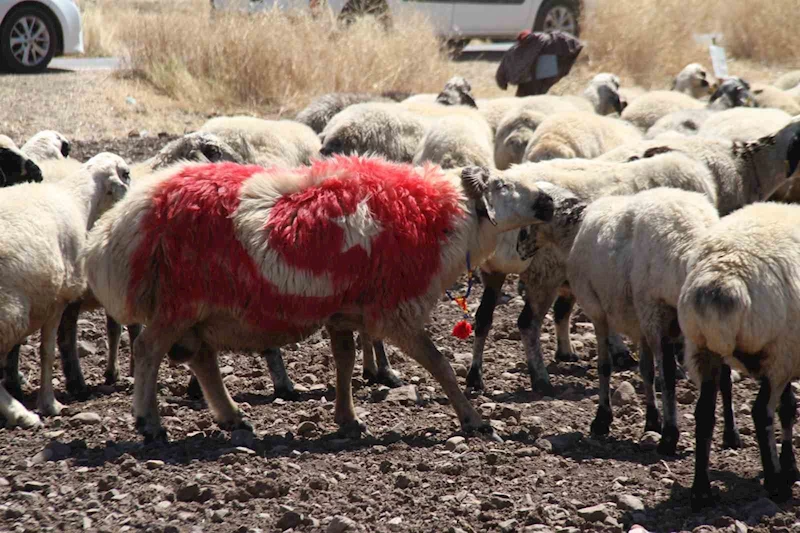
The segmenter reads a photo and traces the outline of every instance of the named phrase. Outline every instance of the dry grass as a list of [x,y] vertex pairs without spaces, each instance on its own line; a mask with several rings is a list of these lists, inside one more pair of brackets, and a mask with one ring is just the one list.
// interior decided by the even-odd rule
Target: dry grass
[[158,17],[144,16],[133,19],[120,31],[120,37],[128,52],[131,69],[167,96],[195,105],[260,107],[299,109],[318,94],[335,91],[378,92],[389,90],[420,92],[437,92],[456,68],[442,52],[432,30],[420,16],[395,17],[392,30],[387,32],[373,18],[364,18],[347,28],[337,26],[328,12],[315,19],[306,12],[284,12],[276,10],[249,16],[216,13],[211,17],[207,7],[188,13],[162,13]]
[[688,2],[684,0],[615,0],[602,2],[590,20],[584,23],[585,31],[581,37],[590,43],[585,52],[589,56],[591,67],[596,70],[613,71],[645,87],[664,86],[682,67],[691,62],[699,62],[710,67],[711,63],[707,46],[696,43],[693,34],[721,33],[729,60],[729,72],[745,76],[738,68],[743,65],[751,70],[754,63],[777,71],[787,67],[796,66],[800,60],[800,49],[790,43],[796,42],[796,29],[800,24],[800,12],[797,8],[797,0],[770,0],[766,2],[755,2],[751,0],[709,0],[702,2]]

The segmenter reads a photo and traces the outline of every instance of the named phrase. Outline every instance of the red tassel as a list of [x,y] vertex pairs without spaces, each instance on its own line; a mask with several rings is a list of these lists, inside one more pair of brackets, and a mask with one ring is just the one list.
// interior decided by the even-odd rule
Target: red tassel
[[472,327],[470,323],[465,320],[460,320],[455,326],[452,332],[452,335],[460,339],[467,339],[470,335],[472,331]]

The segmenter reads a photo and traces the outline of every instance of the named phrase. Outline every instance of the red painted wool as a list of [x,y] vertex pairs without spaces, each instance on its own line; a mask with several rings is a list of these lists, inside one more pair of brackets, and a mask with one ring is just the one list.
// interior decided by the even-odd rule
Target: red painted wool
[[[198,305],[238,309],[246,321],[266,331],[290,331],[325,319],[345,305],[360,305],[373,312],[394,307],[400,302],[423,294],[440,268],[440,243],[463,212],[454,187],[435,188],[409,166],[368,159],[340,157],[295,170],[298,177],[339,175],[280,199],[265,218],[263,231],[269,231],[268,245],[290,266],[333,279],[334,295],[323,297],[281,294],[279,288],[267,280],[236,237],[232,217],[239,205],[241,187],[254,173],[266,171],[258,166],[244,166],[227,163],[190,167],[161,183],[152,196],[153,208],[141,221],[142,242],[132,256],[129,294],[133,295],[141,283],[147,283],[146,289],[159,290],[160,316],[169,322],[194,317]],[[332,219],[353,214],[363,200],[383,231],[372,238],[370,255],[358,244],[343,253],[344,231]]]

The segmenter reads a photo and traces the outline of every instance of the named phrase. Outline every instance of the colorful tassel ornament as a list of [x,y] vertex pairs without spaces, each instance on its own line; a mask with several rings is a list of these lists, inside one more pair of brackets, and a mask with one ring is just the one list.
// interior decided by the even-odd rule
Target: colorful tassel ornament
[[464,318],[456,324],[452,332],[452,335],[460,339],[467,339],[472,332],[472,327],[469,321],[471,319],[467,306],[467,299],[471,291],[473,279],[473,274],[470,265],[469,253],[467,253],[466,260],[468,280],[467,290],[465,296],[453,296],[449,290],[446,291],[447,296],[461,308]]

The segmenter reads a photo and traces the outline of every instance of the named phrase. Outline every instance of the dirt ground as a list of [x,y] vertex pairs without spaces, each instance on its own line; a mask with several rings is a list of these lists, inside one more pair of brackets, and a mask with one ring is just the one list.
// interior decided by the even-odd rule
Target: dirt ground
[[[754,382],[746,379],[735,385],[736,406],[745,447],[739,451],[720,450],[721,428],[717,429],[711,476],[720,490],[720,506],[694,516],[688,508],[688,488],[692,481],[695,387],[683,379],[678,386],[682,430],[678,458],[664,458],[640,447],[644,421],[640,379],[636,371],[615,372],[612,384],[615,389],[627,380],[641,396],[617,407],[610,438],[599,441],[587,432],[598,402],[595,343],[590,322],[578,312],[573,319],[573,341],[581,359],[576,363],[549,364],[557,394],[553,399],[531,393],[515,321],[523,305],[512,276],[506,283],[507,303],[497,308],[485,362],[487,392],[471,399],[493,423],[505,442],[495,443],[473,437],[451,451],[445,443],[458,432],[457,420],[442,391],[427,372],[390,347],[390,359],[412,388],[390,393],[355,377],[356,406],[374,435],[357,441],[337,438],[333,421],[334,372],[328,344],[321,334],[283,350],[290,374],[303,391],[299,401],[275,400],[266,364],[257,355],[225,353],[220,362],[230,393],[242,404],[258,431],[255,442],[239,441],[217,428],[204,404],[183,399],[189,375],[185,368],[163,365],[160,374],[160,407],[171,442],[145,447],[133,428],[130,379],[125,377],[115,386],[102,385],[106,349],[103,313],[86,314],[80,321],[82,366],[94,393],[83,403],[59,394],[68,407],[62,416],[49,418],[39,430],[0,429],[0,531],[285,531],[627,531],[636,523],[651,531],[798,531],[797,500],[778,506],[765,499],[759,482],[760,462],[748,408],[755,396]],[[451,359],[463,387],[472,344],[449,335],[459,316],[456,305],[442,299],[428,328],[436,345]],[[86,158],[103,146],[136,161],[169,140],[132,138],[113,142],[76,142],[75,157]],[[38,382],[37,336],[23,348],[21,365],[28,378],[27,405],[33,409]],[[549,361],[555,349],[555,332],[549,318],[541,337]],[[128,376],[129,344],[124,334],[121,358],[122,375]],[[474,313],[482,291],[478,284],[469,300]],[[63,379],[57,370],[57,391],[63,391]]]
[[[474,437],[452,450],[445,443],[458,432],[458,422],[440,387],[427,372],[388,345],[391,361],[412,387],[394,393],[354,378],[356,407],[374,435],[357,441],[337,438],[333,421],[334,371],[328,343],[320,333],[283,351],[290,374],[302,391],[300,401],[275,400],[266,364],[256,354],[223,354],[220,362],[228,388],[252,419],[258,435],[254,442],[235,440],[215,426],[205,405],[183,398],[189,374],[184,368],[163,365],[160,374],[160,408],[171,442],[145,447],[133,428],[130,379],[123,377],[115,387],[102,385],[106,351],[104,314],[86,314],[79,323],[83,370],[94,392],[86,402],[66,397],[61,371],[56,369],[58,399],[68,406],[62,416],[49,418],[39,430],[0,429],[0,531],[226,531],[368,531],[527,531],[531,532],[628,531],[636,523],[651,531],[800,531],[800,500],[778,506],[765,499],[760,483],[760,461],[749,408],[757,392],[753,380],[745,379],[735,385],[736,410],[744,443],[743,450],[721,450],[721,411],[712,456],[712,479],[721,492],[719,506],[696,515],[690,512],[688,494],[693,474],[695,387],[684,379],[677,385],[682,435],[677,458],[665,458],[639,447],[645,421],[641,382],[637,371],[616,372],[611,383],[614,390],[628,380],[639,396],[615,408],[610,438],[599,440],[588,435],[598,400],[595,343],[590,322],[578,312],[573,317],[572,339],[581,361],[549,365],[556,398],[532,394],[516,323],[523,302],[516,292],[516,277],[506,282],[507,303],[497,308],[485,359],[487,392],[471,399],[506,441],[497,444]],[[19,141],[43,128],[61,129],[74,141],[74,156],[84,160],[101,150],[111,150],[134,162],[146,158],[173,137],[158,132],[177,134],[197,126],[207,114],[191,113],[149,96],[145,114],[126,109],[125,93],[136,88],[101,73],[51,73],[39,78],[0,77],[0,131]],[[429,330],[434,342],[451,360],[463,388],[472,344],[449,335],[460,314],[454,304],[443,299],[435,310]],[[38,335],[22,349],[21,366],[28,379],[26,405],[33,409],[38,385]],[[545,356],[550,362],[555,349],[555,331],[549,317],[542,334]],[[127,377],[129,353],[127,334],[122,336],[121,373]],[[477,308],[482,290],[478,284],[469,300],[473,312]],[[70,93],[75,109],[56,97]],[[128,137],[128,131],[149,131],[145,137]]]

